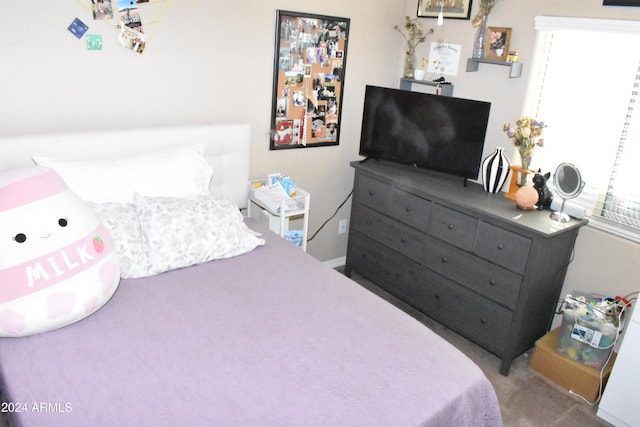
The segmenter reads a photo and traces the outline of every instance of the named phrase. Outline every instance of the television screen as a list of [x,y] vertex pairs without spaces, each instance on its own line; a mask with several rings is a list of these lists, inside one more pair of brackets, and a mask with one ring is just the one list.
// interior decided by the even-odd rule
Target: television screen
[[370,158],[393,161],[473,179],[477,178],[482,158],[485,137],[491,104],[487,102],[372,86],[366,86],[359,155]]

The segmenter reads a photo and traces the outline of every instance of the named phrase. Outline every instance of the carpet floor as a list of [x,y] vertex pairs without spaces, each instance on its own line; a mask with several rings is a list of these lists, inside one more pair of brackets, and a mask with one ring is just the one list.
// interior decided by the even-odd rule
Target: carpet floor
[[612,425],[596,416],[597,405],[590,405],[529,368],[529,360],[532,350],[525,353],[514,360],[509,375],[505,377],[499,373],[500,362],[499,358],[448,329],[354,272],[351,279],[408,313],[462,351],[480,367],[493,385],[499,401],[505,427],[607,427]]

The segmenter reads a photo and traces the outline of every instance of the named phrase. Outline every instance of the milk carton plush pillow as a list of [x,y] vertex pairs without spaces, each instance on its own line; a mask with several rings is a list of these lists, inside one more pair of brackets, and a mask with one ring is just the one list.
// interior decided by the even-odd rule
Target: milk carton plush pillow
[[27,166],[0,172],[0,336],[25,336],[47,331],[71,324],[95,312],[109,300],[118,286],[120,269],[118,258],[111,237],[98,218],[66,185],[59,175],[50,169],[39,166]]

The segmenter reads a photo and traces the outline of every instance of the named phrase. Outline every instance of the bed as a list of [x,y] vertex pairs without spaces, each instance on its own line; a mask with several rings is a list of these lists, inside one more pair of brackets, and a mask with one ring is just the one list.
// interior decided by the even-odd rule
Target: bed
[[[243,223],[262,242],[244,253],[136,278],[123,278],[109,301],[93,314],[69,325],[47,332],[19,338],[0,338],[0,388],[3,414],[10,426],[304,426],[501,426],[500,410],[494,390],[482,371],[458,350],[410,316],[269,231],[263,224],[248,218]],[[5,138],[0,141],[0,170],[30,163],[33,155],[63,155],[77,159],[121,155],[146,148],[196,141],[204,146],[204,156],[213,167],[212,191],[223,195],[241,208],[246,206],[250,133],[247,124],[226,124],[59,135],[42,135]]]

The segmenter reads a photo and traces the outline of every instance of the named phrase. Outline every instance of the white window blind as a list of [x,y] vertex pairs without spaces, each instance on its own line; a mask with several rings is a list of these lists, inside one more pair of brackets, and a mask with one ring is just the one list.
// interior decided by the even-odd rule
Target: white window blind
[[576,164],[586,182],[585,190],[574,202],[587,208],[592,224],[636,240],[640,240],[640,186],[638,182],[640,155],[640,22],[578,18],[536,17],[537,38],[528,90],[525,100],[524,113],[545,122],[545,146],[536,150],[532,167],[553,172],[559,163],[568,162]]

